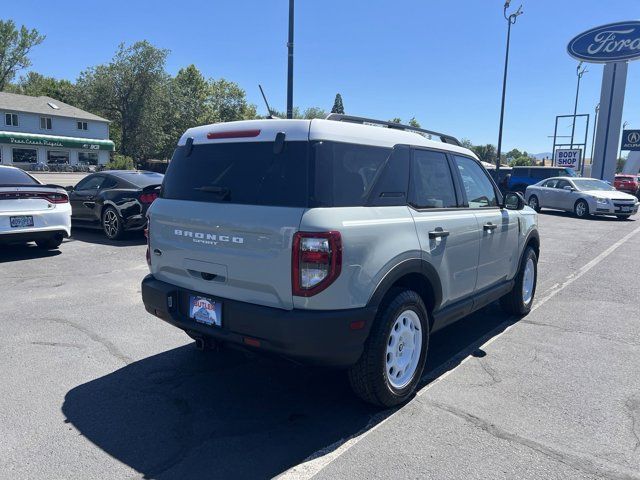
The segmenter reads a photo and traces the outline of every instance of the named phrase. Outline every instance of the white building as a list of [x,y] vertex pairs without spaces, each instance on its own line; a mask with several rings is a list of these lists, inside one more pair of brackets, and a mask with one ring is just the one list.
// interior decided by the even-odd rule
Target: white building
[[0,92],[0,164],[20,166],[27,169],[35,163],[57,164],[86,164],[95,165],[108,163],[114,144],[109,138],[109,121],[100,117],[49,97],[42,96],[36,97]]

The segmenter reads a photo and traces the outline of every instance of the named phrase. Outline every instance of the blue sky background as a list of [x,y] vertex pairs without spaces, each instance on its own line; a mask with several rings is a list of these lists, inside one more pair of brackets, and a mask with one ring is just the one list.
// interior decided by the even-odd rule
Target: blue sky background
[[[318,106],[330,110],[336,91],[342,94],[347,113],[386,119],[397,116],[406,121],[414,115],[424,127],[471,139],[475,143],[497,143],[497,136],[506,26],[502,13],[503,0],[296,0],[295,104],[301,107]],[[261,112],[265,112],[257,85],[262,83],[274,108],[285,110],[286,70],[287,0],[131,1],[60,1],[50,5],[30,0],[4,2],[0,17],[36,28],[48,37],[32,54],[33,69],[46,75],[73,80],[87,67],[109,61],[119,43],[145,39],[171,51],[167,66],[171,74],[192,62],[208,77],[224,77],[240,84]],[[572,114],[576,83],[575,70],[577,63],[566,54],[566,44],[576,34],[599,24],[640,18],[639,0],[523,0],[524,13],[513,28],[504,139],[505,150],[515,147],[534,153],[551,151],[555,114]],[[624,117],[633,127],[640,128],[640,61],[630,65]],[[598,101],[603,67],[592,63],[582,82],[579,113],[592,113]],[[566,123],[560,133],[570,134],[570,123]]]

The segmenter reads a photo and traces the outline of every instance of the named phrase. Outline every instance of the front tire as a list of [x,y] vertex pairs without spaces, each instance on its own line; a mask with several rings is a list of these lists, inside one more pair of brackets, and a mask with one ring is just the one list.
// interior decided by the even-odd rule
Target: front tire
[[535,294],[537,283],[537,255],[532,247],[527,247],[523,256],[521,264],[515,279],[515,283],[513,289],[506,295],[500,299],[501,306],[509,314],[520,316],[526,316],[531,310]]
[[36,240],[36,245],[40,248],[44,250],[52,250],[56,249],[60,246],[63,241],[63,234],[56,234],[51,237],[41,240]]
[[586,201],[581,199],[575,203],[574,207],[574,211],[575,215],[579,218],[588,218],[589,216],[589,207]]
[[108,239],[113,240],[117,240],[121,239],[124,233],[124,229],[123,220],[118,213],[115,208],[109,206],[103,211],[102,216],[102,224],[103,230]]
[[390,407],[406,402],[413,393],[421,377],[427,356],[429,336],[429,321],[427,312],[421,297],[413,290],[393,289],[388,295],[386,301],[381,304],[365,346],[363,354],[355,365],[348,371],[350,383],[355,393],[366,402],[383,407]]
[[528,204],[533,210],[539,213],[541,210],[538,198],[536,195],[531,195],[529,199]]

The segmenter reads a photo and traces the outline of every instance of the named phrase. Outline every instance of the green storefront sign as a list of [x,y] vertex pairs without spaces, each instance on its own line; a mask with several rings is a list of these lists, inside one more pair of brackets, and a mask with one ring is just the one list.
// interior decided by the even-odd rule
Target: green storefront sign
[[17,147],[24,146],[42,146],[50,148],[67,148],[82,149],[92,151],[101,150],[114,151],[114,143],[110,140],[103,140],[80,138],[54,136],[48,135],[28,134],[8,132],[0,132],[0,144],[10,144]]

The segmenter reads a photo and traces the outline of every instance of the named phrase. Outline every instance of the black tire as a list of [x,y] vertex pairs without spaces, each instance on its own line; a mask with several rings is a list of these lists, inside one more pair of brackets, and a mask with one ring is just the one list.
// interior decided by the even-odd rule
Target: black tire
[[[413,393],[421,377],[427,356],[429,335],[429,317],[422,299],[415,291],[397,288],[390,291],[379,308],[370,333],[365,345],[363,354],[355,365],[351,367],[348,373],[350,384],[355,393],[366,402],[383,407],[390,407],[401,404],[407,401]],[[419,319],[422,334],[420,355],[413,375],[405,387],[397,388],[390,384],[387,375],[387,345],[390,340],[391,330],[401,314],[408,310],[413,311]],[[398,352],[402,352],[401,345]]]
[[103,231],[109,240],[118,240],[122,238],[124,234],[124,223],[122,218],[114,207],[108,206],[103,210],[101,218]]
[[536,195],[531,195],[529,198],[528,202],[527,202],[529,206],[539,213],[541,210],[538,198]]
[[61,244],[63,240],[63,235],[58,233],[46,239],[38,240],[35,242],[38,247],[45,250],[53,250],[58,248]]
[[[513,289],[507,295],[503,296],[500,300],[501,307],[509,314],[520,316],[525,316],[530,312],[534,301],[537,284],[537,255],[532,247],[527,247],[525,251],[515,279],[515,283]],[[530,259],[533,263],[533,286],[529,301],[525,301],[523,285],[525,276],[525,269]]]
[[589,212],[589,208],[588,204],[585,200],[581,199],[580,199],[575,203],[574,208],[574,214],[579,218],[588,218],[590,214]]

